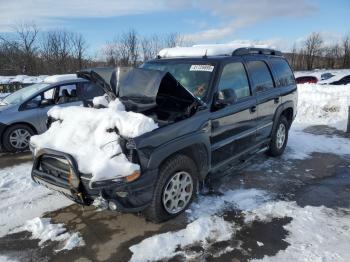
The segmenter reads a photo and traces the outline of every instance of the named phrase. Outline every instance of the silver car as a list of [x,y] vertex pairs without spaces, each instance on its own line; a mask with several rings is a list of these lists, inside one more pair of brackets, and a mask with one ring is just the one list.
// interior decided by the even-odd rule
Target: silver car
[[52,107],[57,105],[67,107],[65,106],[81,105],[85,102],[90,101],[96,96],[104,95],[100,88],[96,88],[95,85],[86,80],[73,77],[69,80],[53,81],[51,76],[50,82],[45,82],[34,84],[17,91],[0,100],[0,148],[5,151],[10,152],[14,152],[27,150],[29,146],[29,140],[32,135],[41,133],[47,130],[46,119],[47,121],[47,113]]

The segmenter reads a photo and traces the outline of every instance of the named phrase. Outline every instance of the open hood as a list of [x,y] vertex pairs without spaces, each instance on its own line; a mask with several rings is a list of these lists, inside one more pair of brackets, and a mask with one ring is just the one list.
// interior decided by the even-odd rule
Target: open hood
[[78,77],[87,79],[95,83],[102,88],[109,95],[111,99],[120,98],[128,109],[140,112],[150,109],[166,101],[172,100],[176,100],[176,103],[180,103],[184,107],[192,105],[194,103],[201,106],[202,102],[179,83],[170,73],[162,71],[145,69],[141,68],[131,69],[122,75],[118,69],[110,68],[94,68],[81,71],[77,73]]

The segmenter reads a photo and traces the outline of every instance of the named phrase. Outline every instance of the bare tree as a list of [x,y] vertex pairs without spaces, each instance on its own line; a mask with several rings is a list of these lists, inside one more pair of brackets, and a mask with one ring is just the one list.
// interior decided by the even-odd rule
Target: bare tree
[[23,62],[22,71],[24,73],[35,73],[36,69],[36,61],[37,43],[36,43],[38,36],[39,30],[37,26],[33,23],[29,23],[27,24],[18,24],[14,26],[14,28],[18,38],[17,42],[22,53],[23,57],[22,62]]
[[86,42],[83,36],[79,33],[76,33],[72,35],[72,41],[73,57],[76,58],[78,65],[78,69],[82,69],[83,67],[83,62],[87,46]]
[[152,59],[156,57],[161,48],[163,48],[164,44],[160,38],[156,35],[154,35],[150,37],[144,37],[141,41],[141,46],[143,61],[146,61]]
[[325,67],[328,68],[335,68],[337,67],[337,63],[341,56],[341,49],[338,43],[335,44],[330,46],[325,47],[324,50],[324,54],[323,56],[325,60]]
[[342,45],[343,53],[343,60],[342,67],[345,68],[350,68],[350,36],[347,36],[343,38],[341,45]]
[[313,69],[315,58],[318,54],[319,56],[321,54],[323,41],[321,36],[320,33],[312,33],[312,34],[308,36],[304,43],[306,56],[306,61],[307,69],[309,70]]

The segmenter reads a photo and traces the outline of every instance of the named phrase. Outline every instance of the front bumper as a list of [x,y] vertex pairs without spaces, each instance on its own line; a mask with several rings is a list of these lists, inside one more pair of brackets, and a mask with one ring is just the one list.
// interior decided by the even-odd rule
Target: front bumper
[[[114,203],[117,207],[117,211],[126,212],[137,212],[141,211],[147,207],[152,199],[155,183],[157,179],[158,169],[143,171],[138,179],[132,182],[127,182],[123,180],[114,180],[91,182],[91,175],[83,174],[79,172],[76,162],[71,155],[48,149],[44,149],[37,152],[34,158],[34,162],[32,172],[32,177],[34,181],[51,189],[59,192],[79,204],[86,205],[91,205],[94,200],[102,197],[105,201]],[[68,178],[66,178],[72,175],[79,178],[79,185],[74,187]],[[55,162],[47,163],[47,159],[59,159]],[[66,164],[60,164],[63,158]]]

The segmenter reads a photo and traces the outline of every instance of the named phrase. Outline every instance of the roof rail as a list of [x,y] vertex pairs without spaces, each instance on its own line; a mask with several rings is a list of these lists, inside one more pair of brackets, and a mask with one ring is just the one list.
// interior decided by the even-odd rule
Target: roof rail
[[257,48],[249,47],[245,47],[243,48],[239,48],[232,52],[232,56],[239,55],[256,54],[262,54],[271,55],[282,56],[282,52],[277,50],[270,49],[264,48]]

